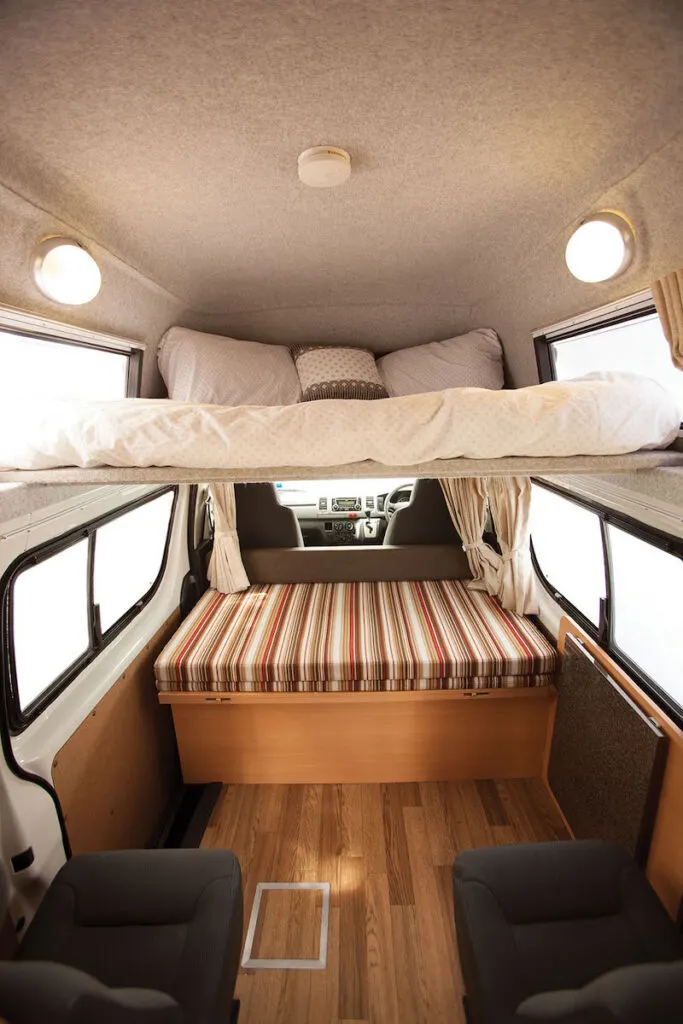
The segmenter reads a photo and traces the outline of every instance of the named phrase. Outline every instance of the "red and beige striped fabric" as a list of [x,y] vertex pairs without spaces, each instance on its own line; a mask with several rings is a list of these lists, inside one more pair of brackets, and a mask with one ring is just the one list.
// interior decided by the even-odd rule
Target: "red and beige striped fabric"
[[489,688],[546,685],[553,681],[557,660],[556,652],[529,619],[503,610],[488,594],[470,590],[460,581],[424,581],[416,582],[381,582],[262,584],[228,596],[208,590],[161,653],[154,667],[158,689],[179,691],[290,692]]

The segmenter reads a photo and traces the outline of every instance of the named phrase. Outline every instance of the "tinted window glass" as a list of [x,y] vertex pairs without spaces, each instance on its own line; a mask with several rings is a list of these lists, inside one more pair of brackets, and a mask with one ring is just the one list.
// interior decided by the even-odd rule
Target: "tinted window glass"
[[541,571],[549,586],[570,602],[597,628],[600,623],[600,602],[606,595],[603,549],[599,516],[577,504],[534,484],[532,494],[531,517],[531,535],[534,553]]
[[94,599],[100,610],[100,624],[103,634],[144,597],[153,585],[161,569],[167,538],[174,497],[173,492],[168,492],[155,499],[128,512],[97,529],[95,543],[94,580]]
[[22,571],[15,581],[13,591],[13,640],[17,687],[21,709],[28,707],[82,656],[87,652],[89,645],[88,614],[88,540],[84,539],[64,550]]
[[[151,597],[162,576],[177,488],[156,494],[106,520],[94,521],[63,536],[36,553],[27,552],[10,569],[7,584],[1,595],[3,614],[8,614],[11,625],[11,642],[3,647],[6,675],[9,682],[9,715],[12,728],[20,732],[86,665],[90,664],[117,634],[116,626],[130,623]],[[102,636],[96,628],[98,605]]]
[[129,355],[125,352],[112,352],[85,345],[76,345],[49,339],[38,339],[0,330],[0,398],[4,395],[10,397],[84,399],[113,399],[126,397],[129,362]]
[[611,554],[613,586],[612,617],[614,646],[679,704],[683,706],[683,631],[680,613],[680,598],[683,591],[683,560],[616,527],[609,524],[607,528]]
[[676,395],[683,419],[683,372],[675,367],[672,361],[669,346],[664,336],[659,318],[656,313],[568,338],[550,342],[556,379],[560,380],[573,378],[597,371],[617,371],[637,373],[653,378]]

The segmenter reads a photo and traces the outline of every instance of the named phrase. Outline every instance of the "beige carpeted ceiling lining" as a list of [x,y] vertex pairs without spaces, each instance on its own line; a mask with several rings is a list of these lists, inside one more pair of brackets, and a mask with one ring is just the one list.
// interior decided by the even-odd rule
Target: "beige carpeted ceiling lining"
[[[491,281],[487,291],[472,304],[471,311],[473,315],[477,308],[516,279],[525,268],[536,261],[545,252],[554,257],[558,251],[563,252],[566,241],[587,212],[605,208],[602,198],[606,192],[617,189],[640,171],[652,160],[671,147],[683,137],[683,129],[677,129],[657,147],[645,156],[641,162],[616,181],[608,183],[605,189],[585,197],[581,207],[581,214],[556,230],[553,234],[549,235],[535,250],[529,252],[519,260],[513,263],[497,278]],[[637,247],[642,248],[648,225],[638,223]],[[681,46],[683,56],[683,36]],[[635,211],[629,211],[633,217]]]
[[[455,326],[516,267],[585,212],[591,196],[599,196],[667,142],[679,125],[682,89],[683,6],[666,0],[457,0],[450,2],[291,0],[286,4],[249,0],[218,3],[207,0],[6,0],[0,10],[0,181],[89,235],[206,318],[231,317],[247,331],[267,318],[272,340],[287,340],[287,311],[349,308],[351,321],[381,349],[394,347],[440,331],[448,309]],[[355,171],[348,185],[334,192],[307,191],[296,179],[296,154],[307,145],[329,141],[350,149]],[[411,309],[410,328],[400,323],[403,309]],[[318,318],[315,329],[324,341],[327,326]]]

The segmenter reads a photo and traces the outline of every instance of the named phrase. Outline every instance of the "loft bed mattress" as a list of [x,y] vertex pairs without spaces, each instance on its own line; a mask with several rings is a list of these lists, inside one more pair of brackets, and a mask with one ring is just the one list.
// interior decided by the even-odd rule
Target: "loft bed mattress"
[[458,581],[255,584],[243,592],[227,595],[208,590],[160,654],[154,667],[158,690],[193,692],[334,692],[469,689],[544,686],[553,682],[557,666],[557,652],[528,618],[501,609],[495,599]]
[[504,458],[510,456],[552,457],[615,455],[668,446],[677,436],[680,415],[674,397],[656,381],[635,374],[592,374],[585,378],[504,391],[464,388],[371,401],[325,400],[280,407],[225,407],[155,399],[129,399],[106,401],[4,401],[0,407],[0,466],[7,470],[49,470],[61,467],[94,468],[169,467],[204,470],[250,470],[298,467],[331,467],[368,460],[389,467],[411,466],[436,460]]

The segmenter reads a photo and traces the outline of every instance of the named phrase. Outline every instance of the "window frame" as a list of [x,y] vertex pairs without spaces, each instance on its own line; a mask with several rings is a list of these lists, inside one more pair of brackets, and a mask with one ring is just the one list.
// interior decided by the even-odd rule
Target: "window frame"
[[0,319],[0,331],[20,337],[24,337],[42,342],[57,344],[109,353],[125,357],[128,363],[126,377],[126,398],[135,398],[140,396],[140,392],[142,372],[143,350],[137,347],[131,347],[127,349],[120,345],[108,344],[104,341],[98,342],[82,340],[76,338],[62,337],[12,326],[5,326]]
[[140,393],[143,360],[146,346],[143,342],[81,327],[63,321],[55,320],[8,305],[0,304],[0,331],[30,338],[34,340],[73,345],[126,356],[128,361],[126,397],[139,397]]
[[542,585],[554,600],[638,685],[679,727],[683,727],[683,705],[680,705],[617,646],[614,637],[613,593],[614,587],[611,549],[607,527],[611,525],[652,546],[683,561],[683,538],[675,537],[587,498],[538,478],[532,478],[532,483],[547,490],[596,514],[600,520],[606,587],[606,596],[601,605],[601,620],[598,628],[559,591],[552,584],[543,573],[534,549],[532,536],[530,540],[531,560],[536,574]]
[[534,345],[539,381],[545,383],[557,380],[555,356],[553,348],[554,343],[592,333],[598,330],[633,322],[657,313],[654,301],[650,296],[649,301],[641,301],[631,307],[610,313],[597,311],[594,316],[574,323],[569,323],[556,329],[550,328],[534,334]]
[[[3,638],[1,651],[6,704],[11,735],[15,736],[23,732],[130,623],[135,619],[151,600],[160,586],[166,571],[179,497],[179,486],[169,484],[119,507],[25,552],[13,561],[0,580],[0,608]],[[13,645],[13,593],[15,580],[27,569],[44,561],[85,539],[88,543],[87,575],[86,579],[88,610],[88,649],[45,688],[33,702],[23,709],[20,701]],[[173,498],[162,559],[156,579],[146,593],[103,633],[99,627],[98,607],[94,600],[94,578],[96,535],[99,528],[156,499],[167,493],[173,493]]]

